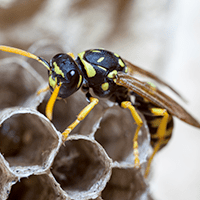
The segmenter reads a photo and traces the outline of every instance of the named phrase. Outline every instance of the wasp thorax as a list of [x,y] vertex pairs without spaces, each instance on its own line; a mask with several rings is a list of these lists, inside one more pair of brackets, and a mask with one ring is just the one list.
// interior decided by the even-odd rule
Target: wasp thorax
[[81,73],[77,64],[70,55],[66,54],[58,54],[54,56],[50,62],[51,70],[49,74],[49,84],[51,87],[51,89],[54,89],[57,84],[62,84],[58,97],[65,98],[71,95],[79,89],[82,83],[82,77]]

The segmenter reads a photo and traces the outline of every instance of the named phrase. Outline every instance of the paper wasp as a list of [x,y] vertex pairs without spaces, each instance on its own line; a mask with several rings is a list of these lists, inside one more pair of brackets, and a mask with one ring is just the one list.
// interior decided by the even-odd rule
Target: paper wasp
[[[149,172],[152,160],[157,151],[167,144],[172,135],[173,123],[173,116],[174,116],[191,125],[200,128],[200,123],[195,119],[183,108],[171,98],[161,91],[151,83],[140,81],[134,77],[135,74],[139,74],[145,77],[153,79],[159,83],[168,87],[174,92],[180,96],[173,88],[151,73],[144,70],[121,58],[118,54],[102,49],[92,49],[79,53],[76,59],[72,53],[65,54],[63,53],[55,55],[50,61],[49,63],[42,58],[25,51],[16,48],[4,46],[0,46],[0,50],[3,51],[22,55],[36,60],[45,66],[48,70],[49,82],[49,87],[44,90],[49,89],[53,92],[46,106],[46,115],[51,121],[54,104],[57,98],[67,98],[81,88],[86,94],[86,99],[90,102],[79,114],[76,120],[62,133],[65,142],[69,134],[89,113],[98,103],[98,99],[91,96],[89,89],[92,89],[96,96],[108,98],[109,100],[117,103],[123,108],[128,108],[130,111],[137,125],[137,128],[133,140],[134,165],[139,168],[140,164],[138,146],[138,134],[143,122],[136,110],[137,108],[144,116],[148,125],[151,137],[151,144],[154,150],[148,162],[145,176],[147,176]],[[135,95],[135,102],[131,102],[130,96]]]

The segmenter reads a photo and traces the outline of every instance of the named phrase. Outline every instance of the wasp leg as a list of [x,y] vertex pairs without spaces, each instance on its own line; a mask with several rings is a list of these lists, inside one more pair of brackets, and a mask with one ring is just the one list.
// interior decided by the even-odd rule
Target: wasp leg
[[59,87],[57,84],[47,104],[45,113],[48,119],[51,120],[52,120],[53,110],[54,105],[58,95],[61,85],[60,83]]
[[158,127],[157,131],[155,135],[153,135],[153,138],[157,138],[158,140],[158,141],[155,146],[153,152],[148,161],[145,173],[145,179],[148,175],[150,170],[150,166],[153,159],[155,155],[159,150],[162,145],[167,143],[169,139],[165,139],[166,136],[168,135],[166,131],[169,115],[166,109],[158,108],[151,108],[150,110],[152,114],[156,115],[157,116],[163,116],[161,121]]
[[49,90],[50,90],[49,84],[47,87],[40,89],[37,93],[37,95],[42,94],[40,93],[45,92]]
[[99,100],[97,98],[91,97],[88,99],[90,100],[90,104],[85,107],[79,114],[76,120],[69,126],[67,128],[62,134],[63,136],[63,142],[65,142],[69,134],[80,122],[81,121],[89,114],[94,107],[94,106],[98,104]]
[[138,135],[139,131],[143,124],[143,122],[139,115],[135,109],[135,108],[131,103],[130,101],[124,101],[121,103],[121,107],[126,108],[128,108],[130,110],[133,117],[137,125],[138,125],[136,130],[135,133],[133,140],[133,146],[134,162],[134,166],[138,168],[139,167],[140,167],[139,153],[138,146]]

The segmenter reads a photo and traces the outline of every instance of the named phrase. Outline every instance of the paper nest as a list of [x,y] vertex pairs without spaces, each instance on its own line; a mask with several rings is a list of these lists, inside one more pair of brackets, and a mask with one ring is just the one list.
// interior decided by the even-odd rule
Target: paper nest
[[[132,139],[137,126],[128,110],[121,109],[119,106],[108,107],[107,100],[102,100],[78,127],[73,130],[64,145],[62,144],[61,133],[67,126],[75,120],[77,115],[87,104],[84,94],[80,90],[65,101],[61,100],[56,102],[54,109],[54,113],[52,123],[45,117],[44,112],[46,104],[51,92],[42,93],[37,95],[38,90],[48,85],[46,73],[46,77],[33,67],[41,65],[35,61],[18,57],[4,58],[0,62],[0,106],[1,110],[0,115],[0,183],[0,195],[2,200],[7,199],[38,200],[50,200],[67,199],[84,200],[88,199],[105,200],[152,199],[149,193],[148,185],[143,177],[146,162],[146,158],[150,147],[148,130],[145,123],[140,132],[139,139],[139,148],[141,165],[141,169],[134,169],[134,159],[132,147]],[[33,53],[37,53],[40,47]]]

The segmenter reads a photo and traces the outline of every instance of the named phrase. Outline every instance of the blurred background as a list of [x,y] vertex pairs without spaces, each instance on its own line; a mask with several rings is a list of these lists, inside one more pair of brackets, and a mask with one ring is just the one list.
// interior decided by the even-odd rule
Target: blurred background
[[[26,50],[32,45],[49,42],[53,44],[61,46],[64,51],[70,51],[76,54],[90,48],[97,48],[101,47],[115,52],[124,58],[141,67],[154,73],[172,86],[186,98],[189,103],[185,104],[178,100],[193,116],[200,120],[200,58],[199,54],[200,50],[200,2],[192,0],[99,0],[0,0],[0,44],[17,47]],[[172,138],[168,145],[161,151],[156,156],[153,163],[153,168],[151,176],[150,187],[153,197],[157,200],[186,200],[191,199],[196,200],[200,199],[200,170],[199,166],[200,162],[200,130],[186,124],[177,119],[175,121],[175,127]],[[0,58],[11,56],[12,55],[0,52]]]

